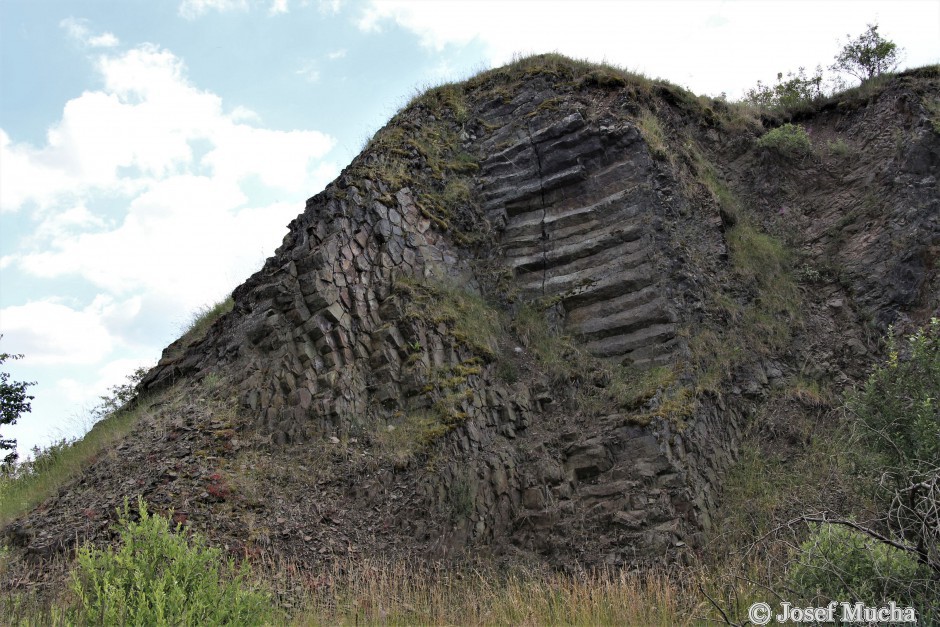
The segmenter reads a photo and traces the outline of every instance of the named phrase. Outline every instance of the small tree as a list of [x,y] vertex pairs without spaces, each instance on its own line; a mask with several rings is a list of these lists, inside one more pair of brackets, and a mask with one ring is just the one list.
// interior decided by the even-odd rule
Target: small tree
[[902,50],[894,43],[881,37],[878,31],[878,25],[869,24],[866,32],[854,39],[850,39],[835,58],[835,62],[831,67],[832,71],[845,72],[865,82],[882,74],[896,69],[900,63]]
[[127,375],[125,383],[114,385],[107,390],[110,394],[99,396],[100,403],[92,410],[92,418],[96,421],[101,420],[123,409],[132,409],[136,396],[136,387],[147,373],[149,369],[141,366],[136,368],[131,374]]
[[[9,381],[10,373],[0,372],[0,425],[14,425],[21,415],[31,411],[31,401],[34,397],[26,394],[26,389],[36,382],[27,382]],[[5,439],[0,436],[0,451],[13,450],[0,460],[6,464],[14,462],[17,457],[15,439]],[[17,360],[23,358],[23,354],[14,354],[0,353],[0,367],[8,360]]]
[[744,101],[770,109],[780,109],[795,108],[809,104],[823,95],[823,68],[818,67],[813,75],[807,76],[805,68],[800,67],[798,73],[788,72],[785,79],[783,72],[777,73],[777,83],[773,85],[766,85],[759,80],[756,87],[748,90],[745,95]]

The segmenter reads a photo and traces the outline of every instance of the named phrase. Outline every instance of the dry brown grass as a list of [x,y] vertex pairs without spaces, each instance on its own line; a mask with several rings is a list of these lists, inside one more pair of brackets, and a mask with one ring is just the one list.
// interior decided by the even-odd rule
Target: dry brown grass
[[350,625],[354,624],[415,625],[694,625],[711,614],[707,603],[690,578],[672,579],[659,572],[640,573],[609,570],[571,575],[522,571],[500,574],[490,570],[470,570],[452,571],[442,566],[430,568],[404,563],[336,563],[330,570],[308,580],[306,604],[294,619],[294,625]]

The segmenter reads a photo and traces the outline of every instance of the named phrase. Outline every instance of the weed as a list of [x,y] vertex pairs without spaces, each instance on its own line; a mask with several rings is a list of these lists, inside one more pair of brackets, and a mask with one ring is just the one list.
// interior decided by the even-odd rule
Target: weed
[[468,291],[452,280],[438,280],[420,281],[410,277],[401,276],[396,279],[395,292],[407,300],[404,317],[424,321],[433,325],[445,324],[453,338],[470,349],[474,353],[490,361],[496,357],[497,339],[502,331],[502,321],[500,313],[492,307],[477,293]]
[[812,380],[807,380],[801,377],[797,377],[784,391],[785,396],[798,402],[807,407],[814,408],[823,408],[831,406],[832,400],[830,392],[821,386],[818,381]]
[[924,105],[929,117],[932,129],[934,133],[940,135],[940,97],[934,96],[924,100]]
[[646,424],[655,417],[680,419],[688,416],[691,405],[680,408],[678,397],[687,394],[681,387],[675,387],[676,374],[672,367],[665,366],[643,370],[603,361],[590,355],[577,346],[572,337],[549,328],[543,309],[527,303],[517,310],[512,327],[522,343],[535,354],[543,371],[558,385],[572,386],[580,408],[591,416],[627,411],[633,413],[659,393],[661,411],[638,414],[629,418],[632,422]]
[[851,146],[842,138],[839,138],[834,141],[827,142],[828,149],[831,155],[843,158],[850,156],[854,152]]
[[405,468],[431,444],[451,431],[451,426],[444,423],[438,413],[432,410],[419,410],[406,413],[400,412],[397,418],[375,434],[372,439],[374,446],[374,454],[383,459],[389,460],[396,468]]
[[630,625],[697,625],[695,617],[708,614],[708,609],[693,583],[694,576],[679,581],[658,570],[641,574],[636,571],[605,569],[574,574],[542,573],[518,569],[502,571],[486,568],[455,571],[448,566],[407,563],[368,562],[354,563],[342,562],[317,574],[307,605],[298,616],[297,625],[411,624],[434,625]]
[[190,320],[184,327],[180,338],[169,347],[174,355],[179,355],[188,347],[203,339],[213,323],[232,310],[234,306],[234,299],[230,296],[210,306],[206,305],[196,310],[192,315]]
[[511,385],[517,382],[519,378],[519,374],[515,365],[508,359],[504,358],[497,361],[496,376],[502,381]]
[[627,86],[627,78],[622,72],[618,72],[606,67],[600,67],[589,72],[580,78],[579,85],[586,87],[600,87],[606,89],[617,89]]
[[129,507],[126,502],[117,527],[121,545],[118,550],[83,547],[78,551],[77,564],[71,580],[71,589],[78,601],[75,607],[70,608],[71,619],[84,624],[113,625],[140,624],[166,625],[241,624],[263,625],[275,617],[267,596],[249,586],[250,571],[246,562],[238,569],[233,561],[223,562],[220,549],[208,547],[200,536],[188,538],[171,531],[169,519],[150,514],[143,500],[138,499],[139,521],[132,521]]
[[757,141],[758,147],[773,151],[787,157],[801,157],[812,153],[813,149],[809,136],[802,126],[788,123],[770,131]]
[[796,270],[795,274],[795,278],[802,283],[815,284],[823,283],[823,274],[814,267],[805,263]]
[[448,513],[451,519],[455,523],[470,516],[474,512],[475,498],[474,482],[467,472],[461,472],[448,485],[447,497]]
[[670,161],[670,152],[668,149],[664,131],[658,118],[652,112],[646,111],[640,117],[638,121],[638,126],[647,144],[654,159],[661,161]]

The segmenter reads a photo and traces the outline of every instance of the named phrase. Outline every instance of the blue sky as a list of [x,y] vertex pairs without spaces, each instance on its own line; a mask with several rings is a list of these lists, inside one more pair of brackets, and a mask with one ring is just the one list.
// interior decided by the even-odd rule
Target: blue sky
[[858,35],[869,22],[879,22],[882,34],[905,47],[905,67],[940,62],[940,2],[561,2],[274,0],[0,0],[0,334],[0,352],[25,353],[25,360],[4,364],[17,380],[35,380],[33,412],[2,434],[20,439],[21,449],[82,433],[96,398],[137,366],[153,364],[197,308],[220,300],[259,267],[280,243],[289,220],[348,163],[374,132],[421,88],[507,62],[514,54],[556,51],[666,78],[700,93],[738,98],[759,79],[770,83],[778,72],[829,64],[847,34]]

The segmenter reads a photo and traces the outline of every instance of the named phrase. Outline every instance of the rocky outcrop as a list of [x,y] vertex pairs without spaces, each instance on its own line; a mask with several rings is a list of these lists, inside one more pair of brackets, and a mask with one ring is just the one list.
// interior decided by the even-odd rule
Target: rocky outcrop
[[[678,87],[538,58],[427,93],[397,115],[335,182],[309,200],[273,257],[233,293],[234,307],[195,344],[173,347],[141,383],[142,396],[208,379],[236,401],[247,424],[286,456],[333,446],[330,464],[342,471],[311,486],[295,472],[268,503],[245,502],[231,508],[281,520],[282,533],[263,533],[264,542],[311,561],[359,543],[378,555],[396,549],[437,556],[472,547],[506,555],[519,551],[562,567],[585,563],[620,565],[668,559],[701,542],[719,502],[723,476],[736,457],[742,429],[759,406],[799,374],[845,385],[862,370],[869,347],[862,320],[889,321],[934,310],[937,304],[935,170],[938,141],[899,86],[867,108],[825,110],[805,124],[873,147],[872,161],[891,151],[878,124],[905,104],[915,112],[894,124],[914,142],[868,182],[863,165],[820,159],[795,162],[756,149],[754,125],[742,125],[725,103],[696,98]],[[850,209],[869,189],[888,213],[864,219]],[[146,496],[169,507],[182,491],[145,481]],[[190,449],[166,448],[180,468],[196,467]],[[786,244],[803,255],[796,270],[781,250]],[[888,245],[900,232],[909,250],[900,255]],[[805,183],[810,168],[829,169],[829,175]],[[917,83],[917,90],[937,90],[935,77]],[[233,454],[228,438],[213,453]],[[311,494],[337,511],[305,502]],[[150,459],[143,447],[127,459]],[[193,491],[205,473],[193,468]],[[198,431],[198,415],[185,424]]]
[[[652,227],[661,205],[652,190],[653,164],[638,129],[633,125],[601,126],[586,122],[581,112],[530,118],[516,106],[508,115],[495,111],[491,121],[501,127],[480,146],[485,156],[480,176],[484,212],[492,222],[503,225],[500,242],[506,265],[514,271],[519,290],[526,299],[554,299],[563,310],[568,330],[583,340],[589,353],[642,365],[669,363],[676,343],[677,314],[669,304],[669,289],[657,267],[657,258],[662,252]],[[534,120],[545,124],[533,128]]]

